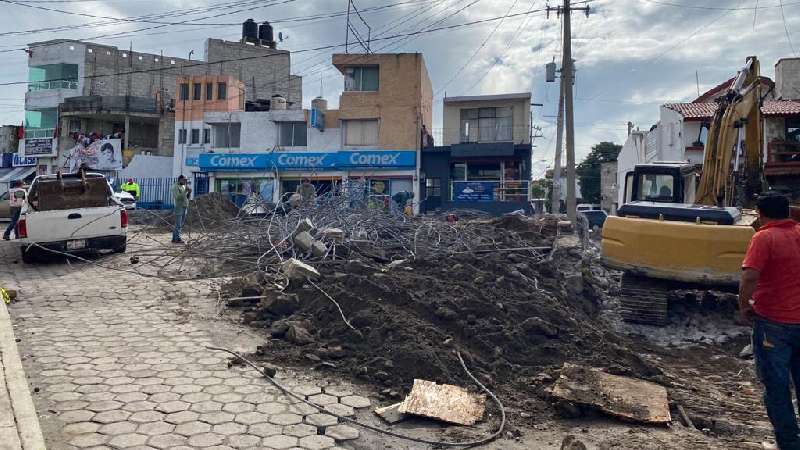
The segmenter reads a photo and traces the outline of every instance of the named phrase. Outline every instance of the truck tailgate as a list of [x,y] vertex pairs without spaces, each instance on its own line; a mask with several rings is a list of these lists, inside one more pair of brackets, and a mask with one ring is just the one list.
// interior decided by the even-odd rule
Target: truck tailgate
[[121,229],[121,206],[109,206],[64,210],[30,211],[25,215],[29,242],[53,242],[123,234],[125,230]]

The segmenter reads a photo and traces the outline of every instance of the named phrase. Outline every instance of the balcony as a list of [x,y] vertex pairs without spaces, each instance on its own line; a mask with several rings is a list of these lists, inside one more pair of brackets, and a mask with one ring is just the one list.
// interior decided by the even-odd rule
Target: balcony
[[769,176],[800,175],[800,142],[796,141],[774,140],[767,145],[767,162],[764,169],[764,175]]
[[526,180],[505,180],[501,181],[450,181],[450,197],[452,202],[527,202],[530,198],[530,182]]
[[44,81],[30,82],[28,85],[28,90],[29,92],[45,90],[61,89],[65,89],[78,90],[78,80],[57,80],[55,81]]
[[24,131],[24,136],[26,139],[45,138],[53,138],[55,134],[55,128],[26,128]]

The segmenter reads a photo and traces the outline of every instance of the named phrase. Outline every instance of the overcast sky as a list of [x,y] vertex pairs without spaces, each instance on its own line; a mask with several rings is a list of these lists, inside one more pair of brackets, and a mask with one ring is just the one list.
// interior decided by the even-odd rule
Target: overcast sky
[[[701,92],[734,75],[749,54],[760,57],[763,75],[773,77],[777,58],[799,56],[792,48],[800,50],[800,0],[594,0],[589,18],[577,12],[573,16],[573,55],[578,73],[575,88],[576,151],[579,161],[597,141],[624,142],[627,121],[646,129],[658,119],[658,106],[664,102],[688,101],[697,96],[696,72]],[[532,91],[534,101],[545,105],[535,109],[534,124],[542,128],[543,137],[535,139],[534,159],[552,161],[555,143],[555,116],[557,109],[557,84],[544,82],[544,64],[561,56],[561,21],[555,14],[545,17],[543,0],[353,0],[360,10],[386,5],[405,4],[363,13],[374,38],[510,15],[514,17],[403,38],[372,42],[372,51],[424,53],[434,90],[434,130],[441,129],[442,96],[450,96]],[[59,38],[85,39],[140,51],[185,57],[193,49],[195,57],[202,57],[205,37],[239,39],[242,19],[271,20],[285,38],[278,48],[294,51],[345,42],[345,17],[285,22],[279,19],[343,12],[348,0],[218,0],[206,1],[156,0],[0,0],[0,29],[2,33],[81,25],[69,30],[0,35],[0,51],[24,47],[26,43]],[[303,76],[304,107],[322,91],[334,108],[344,84],[341,76],[330,64],[330,54],[341,49],[298,53],[292,56],[292,73]],[[24,85],[0,86],[0,123],[19,124],[23,119]],[[0,53],[0,83],[27,80],[26,53],[18,50]],[[172,12],[151,21],[232,24],[215,26],[173,25],[111,20]],[[541,172],[549,162],[538,162],[535,172]],[[366,34],[364,24],[356,23],[356,31]]]

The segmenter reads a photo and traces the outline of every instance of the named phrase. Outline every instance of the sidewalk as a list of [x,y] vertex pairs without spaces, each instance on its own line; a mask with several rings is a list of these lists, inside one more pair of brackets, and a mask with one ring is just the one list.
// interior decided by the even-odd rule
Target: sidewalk
[[10,318],[5,303],[0,300],[0,449],[44,450],[45,446],[38,419],[17,347]]

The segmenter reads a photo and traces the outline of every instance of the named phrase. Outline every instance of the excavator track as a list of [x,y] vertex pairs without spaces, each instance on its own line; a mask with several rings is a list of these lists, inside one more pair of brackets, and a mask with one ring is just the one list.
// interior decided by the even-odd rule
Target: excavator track
[[668,284],[656,280],[625,274],[622,278],[620,294],[621,316],[626,322],[662,326],[668,322],[668,306],[669,288]]

